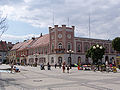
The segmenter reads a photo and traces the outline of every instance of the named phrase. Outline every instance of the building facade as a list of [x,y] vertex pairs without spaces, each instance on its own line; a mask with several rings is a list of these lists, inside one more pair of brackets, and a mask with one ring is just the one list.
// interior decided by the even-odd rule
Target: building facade
[[6,41],[2,41],[1,39],[0,44],[0,62],[5,63],[9,62],[8,61],[8,53],[13,46],[14,45],[10,42],[7,43]]
[[92,60],[90,58],[86,58],[86,55],[85,55],[88,49],[92,46],[98,44],[98,45],[102,45],[106,49],[105,54],[102,60],[103,63],[107,60],[110,64],[114,58],[115,61],[116,57],[116,54],[112,47],[112,41],[108,40],[94,39],[89,38],[75,37],[74,34],[75,27],[74,26],[70,27],[66,27],[66,25],[62,25],[62,26],[55,25],[54,27],[49,27],[49,34],[44,35],[40,35],[42,36],[35,38],[30,39],[32,40],[27,40],[23,42],[17,44],[10,50],[16,52],[15,54],[16,58],[15,57],[16,63],[18,62],[26,64],[32,64],[36,63],[38,64],[42,63],[47,64],[48,62],[52,65],[54,65],[56,63],[60,64],[65,61],[68,64],[72,64],[76,63],[81,62],[81,64],[88,64],[92,63]]

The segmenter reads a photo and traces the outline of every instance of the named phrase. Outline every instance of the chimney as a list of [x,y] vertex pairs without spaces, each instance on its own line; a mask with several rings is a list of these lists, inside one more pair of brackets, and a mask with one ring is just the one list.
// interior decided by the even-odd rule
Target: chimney
[[8,44],[12,44],[12,42],[8,42]]
[[40,36],[41,38],[42,36],[42,32]]
[[16,42],[17,45],[19,42]]
[[32,40],[35,40],[35,37],[32,37]]
[[75,26],[72,26],[73,31],[75,28]]
[[24,42],[26,41],[28,40],[24,40]]
[[59,27],[57,26],[59,25],[54,25],[55,28]]
[[62,25],[62,27],[66,27],[66,25]]

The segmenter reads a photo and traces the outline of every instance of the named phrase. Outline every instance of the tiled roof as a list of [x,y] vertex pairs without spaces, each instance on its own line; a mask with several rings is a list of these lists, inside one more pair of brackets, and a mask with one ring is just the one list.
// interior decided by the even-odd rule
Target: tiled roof
[[16,44],[15,44],[11,50],[16,50],[20,48],[23,44],[25,42],[20,42]]
[[27,49],[28,45],[34,40],[30,39],[32,40],[28,40],[24,42],[23,42],[22,46],[17,50],[19,51],[20,50]]
[[34,45],[31,45],[31,49],[32,48],[40,46],[48,45],[50,41],[49,40],[49,34],[45,34],[47,35],[44,35],[40,37],[39,37],[37,41],[32,44]]
[[33,41],[33,39],[25,41],[26,42],[21,42],[17,44],[15,44],[11,50],[18,50],[19,51],[20,50],[32,48],[40,46],[48,45],[49,43],[49,34],[48,34],[35,38]]

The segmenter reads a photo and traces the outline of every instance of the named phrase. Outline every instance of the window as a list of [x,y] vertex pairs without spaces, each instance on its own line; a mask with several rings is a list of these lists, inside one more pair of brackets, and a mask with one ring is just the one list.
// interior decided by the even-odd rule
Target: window
[[52,52],[54,52],[54,44],[52,42]]
[[62,43],[59,43],[58,46],[59,49],[62,49]]
[[58,57],[58,63],[61,64],[62,62],[62,57]]
[[109,53],[109,44],[104,44],[105,49],[105,53]]
[[44,54],[44,48],[42,48],[42,54]]
[[35,48],[35,53],[37,53],[37,48]]
[[47,54],[47,49],[46,47],[45,54]]
[[54,63],[54,59],[55,58],[51,57],[51,63]]
[[71,43],[68,43],[68,50],[71,50]]
[[77,51],[80,52],[80,45],[77,46]]
[[88,46],[86,44],[84,48],[85,50],[86,53],[88,49]]
[[87,52],[89,48],[89,44],[85,44],[84,47],[84,51]]

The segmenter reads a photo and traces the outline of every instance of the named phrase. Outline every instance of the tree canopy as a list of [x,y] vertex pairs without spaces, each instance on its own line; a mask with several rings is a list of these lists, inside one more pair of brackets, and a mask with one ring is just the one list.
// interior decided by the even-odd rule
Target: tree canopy
[[117,38],[113,39],[112,44],[112,46],[114,49],[115,50],[119,52],[120,52],[120,37],[115,37]]
[[93,64],[98,64],[98,60],[101,60],[102,59],[105,52],[105,48],[97,44],[98,45],[94,45],[87,51],[86,55],[87,59],[88,57],[92,58],[93,62]]

